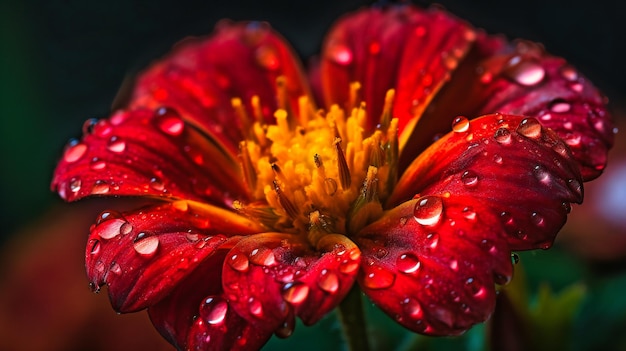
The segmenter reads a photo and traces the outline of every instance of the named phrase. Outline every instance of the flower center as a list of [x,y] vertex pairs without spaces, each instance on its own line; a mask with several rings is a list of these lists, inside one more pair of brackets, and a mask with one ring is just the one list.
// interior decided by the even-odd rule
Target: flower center
[[[390,114],[394,91],[390,89],[385,98],[385,106],[379,125],[370,133],[366,132],[366,115],[364,103],[352,107],[349,115],[335,104],[329,111],[315,111],[304,96],[300,101],[300,115],[296,116],[283,107],[275,111],[276,125],[264,125],[259,118],[251,128],[252,132],[240,145],[240,159],[245,179],[254,201],[246,204],[235,202],[234,207],[243,214],[257,219],[271,230],[305,235],[314,247],[322,236],[333,233],[348,235],[355,233],[369,223],[379,218],[382,213],[382,205],[396,182],[396,172],[398,156],[397,119],[391,119]],[[232,105],[244,115],[240,100],[234,99]],[[252,99],[253,110],[258,104],[258,99]]]

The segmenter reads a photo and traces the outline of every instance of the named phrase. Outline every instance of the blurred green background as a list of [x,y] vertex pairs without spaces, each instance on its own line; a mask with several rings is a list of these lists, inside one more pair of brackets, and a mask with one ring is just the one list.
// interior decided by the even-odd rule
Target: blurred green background
[[[0,3],[1,43],[0,64],[0,163],[0,247],[14,233],[32,222],[60,200],[49,191],[49,184],[56,161],[69,137],[80,137],[82,122],[89,118],[106,116],[122,82],[153,60],[166,53],[173,44],[186,36],[209,34],[219,18],[267,20],[294,45],[297,52],[305,60],[319,51],[323,35],[334,20],[344,13],[371,2],[354,0],[325,0],[305,2],[265,1],[212,1],[185,3],[178,1],[131,1],[115,0],[96,2],[49,0],[32,1],[4,1]],[[626,13],[626,3],[606,0],[593,1],[479,1],[443,0],[438,2],[453,13],[490,32],[542,42],[551,53],[565,57],[609,96],[613,111],[624,111],[626,104],[626,32],[623,17]],[[626,340],[621,331],[626,327],[626,278],[623,259],[581,259],[558,247],[549,251],[523,254],[522,259],[528,278],[528,285],[519,289],[530,291],[529,304],[542,307],[538,293],[542,282],[549,282],[554,291],[560,292],[579,282],[585,282],[585,297],[576,299],[579,293],[574,287],[559,303],[547,298],[545,306],[562,306],[539,317],[567,315],[570,307],[575,309],[576,317],[572,342],[562,349],[585,350],[626,350]],[[480,350],[483,344],[483,326],[465,334],[463,340],[443,339],[430,346],[430,340],[406,339],[405,332],[373,308],[370,312],[376,330],[393,345],[410,347],[414,341],[424,350],[464,345],[461,349]],[[295,336],[285,341],[272,341],[269,348],[309,350],[335,344],[341,337],[336,321],[331,316],[312,329],[298,328]],[[326,336],[311,345],[302,345],[303,340],[310,340],[321,333]]]

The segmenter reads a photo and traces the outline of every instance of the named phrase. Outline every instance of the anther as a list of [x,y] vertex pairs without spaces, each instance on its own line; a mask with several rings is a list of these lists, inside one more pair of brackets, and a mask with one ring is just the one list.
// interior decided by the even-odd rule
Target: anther
[[245,136],[248,140],[254,137],[251,126],[249,118],[240,98],[235,97],[231,99],[231,104],[241,124],[242,131],[246,134]]
[[291,219],[295,219],[298,217],[298,213],[297,209],[294,205],[287,197],[282,191],[277,181],[275,179],[273,182],[275,192],[276,192],[280,205],[281,205],[287,214]]
[[349,104],[348,108],[349,110],[353,108],[357,107],[357,103],[359,102],[358,94],[360,89],[361,89],[361,85],[360,82],[356,81],[351,83],[350,82],[349,91]]
[[384,103],[383,111],[381,115],[380,128],[382,131],[386,131],[389,126],[391,119],[392,114],[391,110],[393,105],[393,101],[395,96],[395,89],[389,89],[386,93]]
[[262,109],[260,103],[260,99],[257,95],[253,95],[251,99],[251,104],[253,113],[256,120],[260,125],[264,125],[265,121],[263,116]]
[[239,157],[245,181],[247,185],[250,192],[254,192],[256,188],[257,180],[257,176],[251,158],[246,141],[239,142],[239,148],[240,152]]
[[349,168],[343,151],[341,147],[341,138],[335,138],[334,143],[337,154],[338,162],[338,170],[339,178],[342,189],[346,190],[350,188],[351,184],[351,176]]

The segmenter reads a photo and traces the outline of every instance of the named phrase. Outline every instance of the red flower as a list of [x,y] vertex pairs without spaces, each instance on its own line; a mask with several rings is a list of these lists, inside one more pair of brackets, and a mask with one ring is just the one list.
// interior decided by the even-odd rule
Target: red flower
[[139,76],[128,106],[107,119],[86,122],[82,140],[70,142],[56,170],[52,186],[68,202],[90,195],[153,197],[155,205],[128,213],[104,212],[92,227],[86,253],[87,272],[95,290],[106,283],[113,307],[122,313],[147,309],[154,324],[169,341],[181,349],[210,348],[258,348],[274,333],[287,337],[293,330],[295,315],[310,325],[335,308],[357,280],[363,292],[390,316],[410,330],[433,335],[455,335],[488,318],[495,305],[495,284],[507,284],[512,274],[510,251],[549,247],[570,211],[570,203],[582,202],[584,182],[600,175],[615,134],[600,93],[566,61],[546,54],[540,45],[523,41],[511,44],[498,37],[491,37],[438,9],[422,10],[409,5],[365,9],[340,20],[326,38],[321,59],[311,68],[312,93],[289,46],[264,23],[221,23],[210,38],[187,40]]

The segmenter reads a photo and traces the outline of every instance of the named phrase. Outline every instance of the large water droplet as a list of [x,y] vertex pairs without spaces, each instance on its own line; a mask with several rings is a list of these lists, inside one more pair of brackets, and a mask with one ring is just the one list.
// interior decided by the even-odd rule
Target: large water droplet
[[72,193],[76,193],[81,190],[82,181],[78,178],[73,178],[70,180],[69,187],[69,188]]
[[550,182],[550,176],[549,172],[544,169],[545,168],[540,165],[536,165],[533,169],[534,174],[537,179],[538,180],[543,183],[546,184]]
[[101,245],[99,240],[95,239],[90,239],[88,245],[89,248],[90,246],[90,254],[95,255],[99,253],[101,248]]
[[75,139],[69,142],[65,150],[63,158],[65,162],[71,163],[75,162],[82,158],[85,153],[86,153],[87,149],[87,145],[84,144]]
[[248,270],[249,266],[249,262],[248,260],[245,256],[237,254],[232,255],[227,261],[230,266],[234,269],[240,272],[244,272]]
[[461,176],[461,180],[464,185],[468,187],[475,187],[478,183],[478,176],[474,171],[470,170],[464,172]]
[[476,297],[484,297],[486,294],[486,289],[479,284],[476,280],[472,278],[468,278],[466,281],[466,285],[470,292]]
[[561,99],[556,99],[550,103],[549,108],[552,112],[557,113],[564,113],[569,112],[571,108],[571,104]]
[[249,258],[251,262],[257,265],[264,266],[273,266],[277,264],[273,251],[269,249],[265,248],[255,249],[250,253]]
[[368,266],[363,266],[364,275],[363,282],[364,286],[370,289],[383,289],[392,286],[395,280],[395,274],[379,266]]
[[136,252],[144,256],[150,256],[154,254],[157,250],[159,245],[159,240],[157,236],[150,236],[143,232],[138,234],[133,244],[133,246]]
[[439,236],[437,233],[430,233],[426,235],[425,245],[432,250],[436,248],[438,244]]
[[469,129],[470,123],[468,119],[466,117],[462,116],[457,116],[452,122],[452,130],[455,132],[460,133],[465,132]]
[[509,130],[505,128],[499,128],[494,134],[494,139],[499,143],[505,145],[507,145],[511,143],[511,134]]
[[421,265],[421,263],[417,256],[411,253],[404,253],[397,258],[396,262],[396,266],[398,270],[404,273],[411,274],[417,272]]
[[403,309],[407,315],[414,319],[418,319],[423,317],[423,311],[421,306],[418,301],[412,298],[406,298],[400,303],[403,305]]
[[353,54],[349,47],[344,44],[338,43],[331,43],[326,49],[326,57],[331,60],[338,64],[343,65],[349,65],[353,60]]
[[443,216],[443,202],[439,196],[423,196],[417,200],[417,203],[414,210],[414,217],[417,222],[422,225],[431,226],[438,224],[441,220]]
[[331,294],[336,292],[339,288],[339,280],[337,275],[333,272],[326,269],[323,269],[320,274],[318,281],[318,286],[323,290]]
[[184,123],[177,111],[173,109],[165,107],[161,107],[155,111],[155,122],[158,128],[164,133],[168,135],[175,136],[182,134],[184,127]]
[[520,259],[518,254],[516,253],[511,253],[511,260],[513,265],[515,265],[519,263]]
[[531,220],[534,225],[539,226],[543,226],[544,222],[544,218],[537,212],[532,212],[531,215]]
[[256,49],[255,56],[256,61],[259,66],[268,70],[277,70],[280,66],[280,62],[278,54],[275,48],[269,45],[263,45]]
[[109,141],[108,146],[107,144],[107,149],[115,153],[121,153],[125,151],[126,145],[125,141],[115,136],[113,136]]
[[309,289],[307,285],[299,283],[289,283],[284,286],[282,295],[285,300],[293,304],[298,304],[303,302],[308,297]]
[[97,226],[98,235],[104,239],[111,239],[121,234],[121,230],[122,226],[127,222],[121,219],[117,218],[115,219],[109,220],[102,223]]
[[121,274],[122,272],[122,270],[119,264],[113,261],[110,266],[109,269],[109,271],[115,274]]
[[161,179],[155,178],[154,177],[150,179],[149,185],[150,187],[158,192],[164,192],[165,189],[163,181],[159,180]]
[[224,322],[226,315],[228,311],[228,306],[227,302],[222,299],[218,297],[210,297],[206,299],[201,307],[200,311],[207,323],[214,325],[222,324]]
[[545,74],[545,70],[539,63],[532,60],[523,60],[516,56],[509,61],[510,66],[505,70],[505,74],[516,83],[525,86],[533,86],[543,81]]
[[102,160],[101,161],[98,157],[94,157],[91,161],[90,166],[91,169],[97,171],[98,171],[102,170],[106,168],[106,162]]
[[110,185],[106,182],[102,180],[97,180],[94,184],[90,193],[95,195],[98,194],[107,194],[110,190]]
[[516,130],[517,133],[522,135],[528,138],[535,139],[541,136],[542,131],[542,127],[540,123],[534,118],[526,118],[521,121]]
[[291,317],[287,317],[285,321],[283,323],[279,328],[274,331],[275,335],[280,338],[286,338],[292,335],[295,328],[295,318]]
[[262,304],[256,299],[252,297],[248,300],[248,305],[250,313],[255,316],[258,317],[263,317],[263,313],[264,315]]

